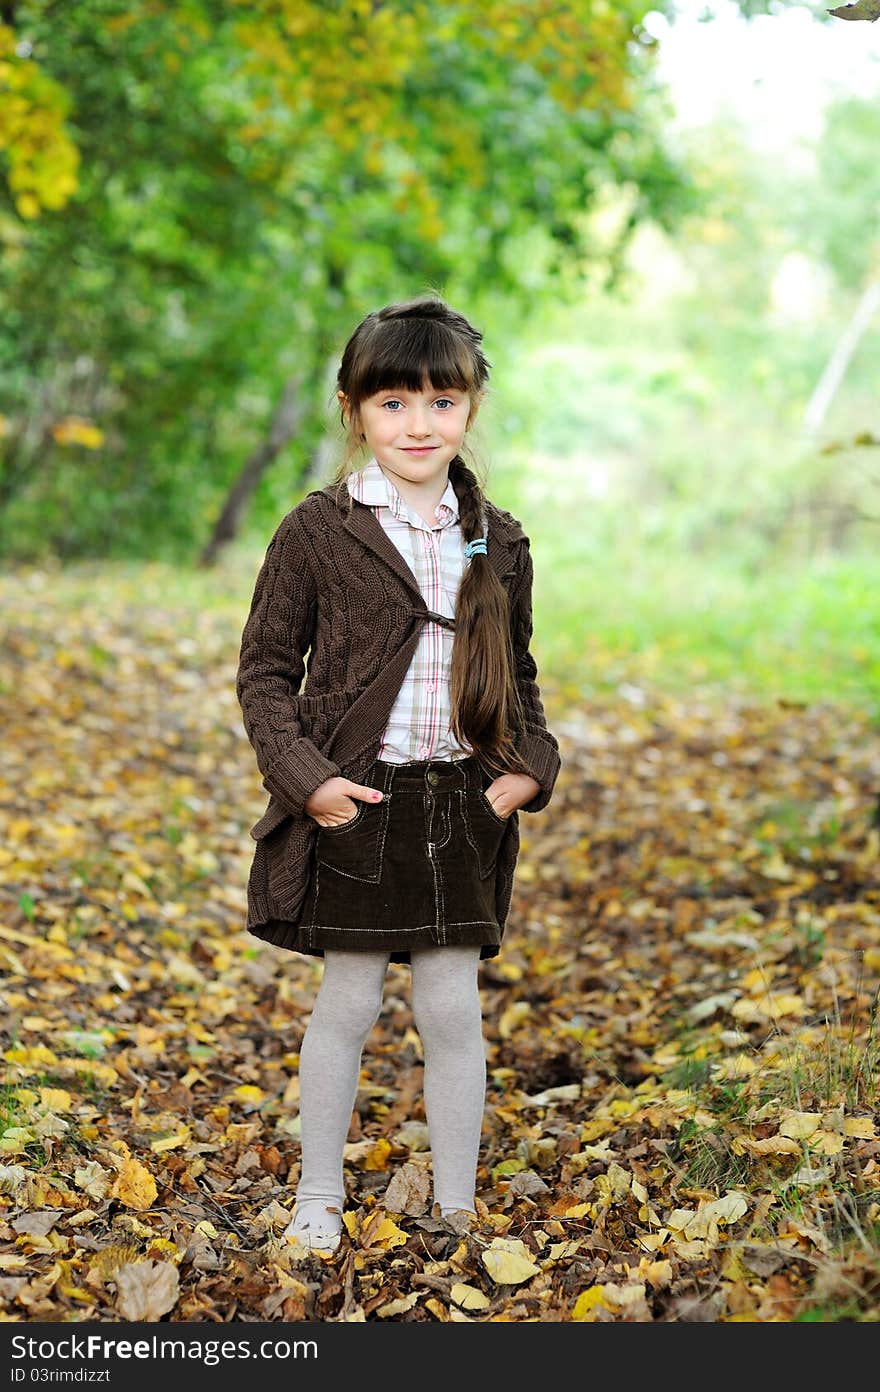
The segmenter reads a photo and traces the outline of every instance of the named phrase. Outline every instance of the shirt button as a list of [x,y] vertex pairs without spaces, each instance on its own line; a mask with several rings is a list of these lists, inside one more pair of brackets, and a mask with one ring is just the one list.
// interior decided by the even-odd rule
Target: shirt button
[[435,690],[435,682],[429,682],[426,686],[427,691],[432,692]]

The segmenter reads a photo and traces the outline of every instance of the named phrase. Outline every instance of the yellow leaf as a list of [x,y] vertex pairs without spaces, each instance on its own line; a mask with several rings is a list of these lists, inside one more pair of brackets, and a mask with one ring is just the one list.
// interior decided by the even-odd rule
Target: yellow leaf
[[589,1202],[584,1202],[570,1207],[565,1210],[564,1217],[577,1218],[583,1217],[590,1213],[592,1206]]
[[512,1033],[525,1022],[531,1012],[531,1007],[527,1002],[519,1001],[513,1003],[504,1010],[499,1020],[498,1033],[503,1038],[509,1038]]
[[595,1312],[598,1308],[611,1309],[605,1299],[603,1285],[595,1285],[582,1292],[577,1298],[571,1312],[571,1320],[576,1321],[590,1321],[595,1319]]
[[72,1104],[72,1098],[70,1093],[65,1089],[46,1087],[40,1087],[40,1100],[51,1110],[57,1112],[70,1111]]
[[397,1315],[405,1313],[413,1308],[420,1296],[420,1292],[414,1292],[406,1296],[398,1298],[380,1306],[374,1311],[379,1318],[391,1318]]
[[150,1253],[154,1258],[160,1253],[167,1255],[170,1259],[176,1263],[180,1261],[185,1252],[178,1248],[175,1242],[168,1239],[160,1237],[153,1237],[149,1243],[149,1249]]
[[154,897],[152,891],[142,878],[133,871],[127,870],[123,875],[121,881],[122,887],[139,896],[152,899]]
[[845,1143],[844,1137],[836,1133],[823,1130],[818,1130],[810,1139],[810,1148],[818,1153],[826,1155],[836,1155],[842,1151]]
[[576,1254],[582,1244],[583,1239],[571,1239],[564,1241],[550,1244],[546,1250],[545,1256],[548,1263],[566,1259]]
[[673,1271],[671,1262],[667,1260],[656,1260],[652,1261],[647,1258],[641,1258],[639,1264],[637,1275],[641,1278],[648,1281],[655,1289],[660,1289],[670,1284],[673,1277]]
[[112,1066],[93,1059],[82,1058],[64,1060],[66,1070],[85,1074],[108,1087],[112,1086],[117,1080],[118,1074]]
[[580,1133],[580,1138],[582,1142],[591,1142],[610,1132],[614,1131],[615,1127],[613,1122],[609,1120],[599,1119],[594,1119],[583,1124]]
[[36,1045],[29,1048],[25,1047],[15,1047],[6,1051],[3,1056],[7,1061],[18,1065],[28,1071],[39,1071],[44,1067],[51,1067],[58,1064],[58,1056],[44,1045]]
[[529,1280],[539,1273],[540,1268],[533,1262],[528,1247],[519,1239],[510,1239],[498,1237],[493,1239],[487,1248],[481,1254],[482,1261],[494,1281],[499,1284],[519,1284]]
[[810,1137],[817,1131],[821,1123],[821,1115],[816,1113],[802,1112],[791,1112],[786,1114],[779,1128],[779,1135],[802,1139]]
[[65,418],[52,427],[51,433],[56,442],[63,446],[72,445],[80,445],[86,448],[97,449],[103,444],[104,436],[100,428],[83,418],[70,416]]
[[392,1148],[391,1144],[385,1137],[379,1137],[371,1148],[362,1162],[363,1169],[373,1171],[380,1171],[387,1168],[387,1160]]
[[452,1285],[450,1293],[452,1301],[463,1309],[472,1310],[484,1310],[491,1304],[490,1299],[485,1293],[474,1287],[464,1283],[457,1282]]
[[157,1138],[150,1143],[150,1150],[155,1153],[162,1153],[190,1143],[191,1138],[191,1128],[184,1122],[176,1132]]
[[388,1249],[405,1244],[407,1240],[407,1233],[400,1228],[381,1210],[376,1209],[362,1226],[360,1241],[362,1247]]
[[684,1209],[676,1210],[666,1218],[666,1224],[676,1232],[680,1232],[686,1242],[701,1239],[716,1240],[718,1224],[735,1222],[744,1215],[748,1206],[746,1196],[738,1191],[730,1191],[719,1198],[703,1205],[697,1211]]
[[662,1228],[657,1234],[643,1233],[638,1233],[636,1239],[640,1247],[647,1251],[652,1252],[657,1250],[664,1245],[669,1235],[667,1228]]
[[129,1208],[140,1210],[148,1209],[157,1197],[157,1188],[153,1175],[140,1162],[133,1158],[128,1158],[123,1163],[114,1183],[111,1193]]
[[24,1127],[8,1127],[0,1137],[0,1153],[12,1155],[17,1154],[25,1150],[27,1146],[35,1142],[36,1138],[33,1132]]
[[875,1135],[875,1123],[873,1119],[868,1117],[847,1117],[844,1121],[844,1134],[849,1137],[864,1139],[873,1139]]
[[746,1153],[756,1156],[791,1154],[800,1155],[802,1148],[794,1138],[779,1136],[774,1136],[761,1139],[755,1139],[744,1137],[736,1137],[731,1144],[731,1151],[738,1156]]
[[237,1100],[246,1103],[258,1105],[264,1100],[266,1095],[262,1089],[253,1085],[240,1085],[232,1091],[231,1096]]
[[26,1255],[21,1255],[10,1253],[0,1253],[0,1271],[7,1270],[17,1270],[30,1265],[30,1258]]

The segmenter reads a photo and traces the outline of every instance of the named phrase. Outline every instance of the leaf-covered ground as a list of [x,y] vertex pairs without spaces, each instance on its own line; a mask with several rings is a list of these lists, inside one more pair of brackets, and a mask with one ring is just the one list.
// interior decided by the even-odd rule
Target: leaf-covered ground
[[320,962],[264,945],[242,931],[251,826],[265,803],[233,690],[238,631],[225,615],[205,613],[196,631],[167,611],[120,599],[58,611],[37,578],[25,586],[6,584],[0,861],[0,958],[4,1083],[0,1097],[0,1299],[8,1321],[682,1321],[876,1320],[880,1306],[880,1178],[876,1016],[880,970],[880,764],[876,726],[855,710],[694,696],[685,701],[624,684],[615,703],[570,700],[545,682],[548,711],[566,761],[549,809],[522,820],[523,846],[503,952],[481,968],[488,1080],[476,1226],[461,1232],[430,1213],[420,1047],[410,1011],[408,967],[389,967],[383,1012],[367,1043],[346,1158],[346,1233],[336,1255],[296,1261],[283,1238],[298,1172],[297,1052],[320,978]]

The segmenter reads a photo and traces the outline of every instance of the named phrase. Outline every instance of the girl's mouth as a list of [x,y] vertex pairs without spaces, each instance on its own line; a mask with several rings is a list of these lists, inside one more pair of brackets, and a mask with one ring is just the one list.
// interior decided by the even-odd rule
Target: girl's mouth
[[404,452],[412,453],[420,455],[426,454],[432,452],[436,447],[404,447]]

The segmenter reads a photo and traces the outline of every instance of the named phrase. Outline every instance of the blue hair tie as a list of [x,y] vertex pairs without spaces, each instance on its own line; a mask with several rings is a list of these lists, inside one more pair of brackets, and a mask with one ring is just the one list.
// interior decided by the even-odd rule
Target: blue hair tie
[[465,543],[464,552],[465,556],[469,558],[477,554],[487,554],[487,537],[484,536]]

